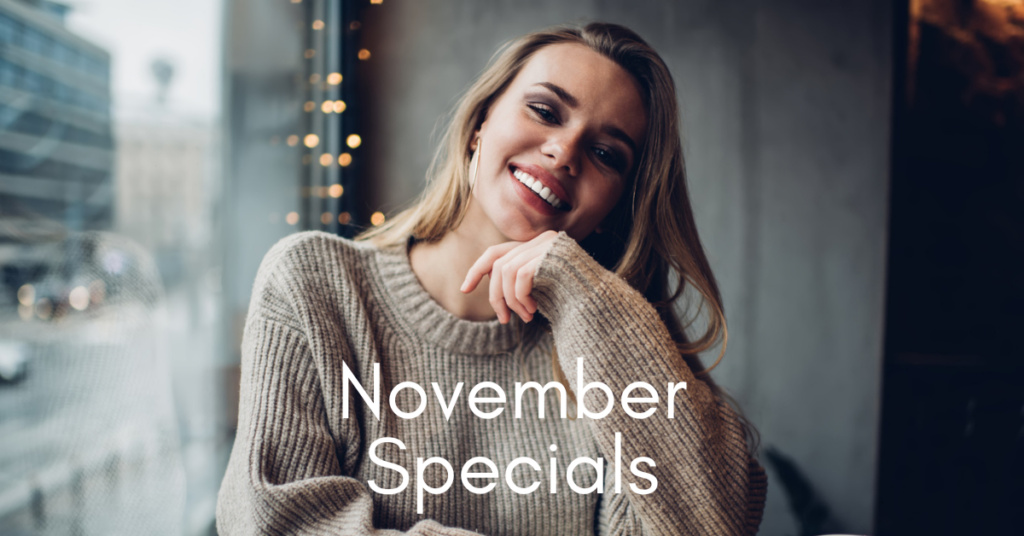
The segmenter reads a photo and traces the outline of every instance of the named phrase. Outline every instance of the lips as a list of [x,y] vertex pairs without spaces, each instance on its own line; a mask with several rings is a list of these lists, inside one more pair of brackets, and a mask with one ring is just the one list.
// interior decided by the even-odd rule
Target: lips
[[567,211],[571,209],[571,204],[568,195],[557,180],[541,167],[526,164],[512,164],[509,170],[515,179],[539,198],[549,207],[561,211]]

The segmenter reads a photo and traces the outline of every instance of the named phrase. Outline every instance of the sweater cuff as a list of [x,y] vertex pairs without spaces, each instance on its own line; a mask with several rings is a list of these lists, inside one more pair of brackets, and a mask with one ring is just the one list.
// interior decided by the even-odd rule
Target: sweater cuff
[[[635,291],[621,278],[601,265],[572,238],[567,235],[564,231],[560,231],[556,239],[543,257],[535,275],[532,296],[537,300],[539,311],[554,325],[573,311],[586,306],[590,302],[594,305],[606,305],[610,293]],[[625,287],[621,289],[613,288],[618,286]]]

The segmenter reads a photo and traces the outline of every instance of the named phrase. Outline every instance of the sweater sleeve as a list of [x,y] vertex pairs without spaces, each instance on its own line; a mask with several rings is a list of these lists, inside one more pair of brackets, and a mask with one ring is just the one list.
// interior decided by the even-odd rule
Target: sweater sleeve
[[432,520],[421,521],[404,533],[392,530],[378,530],[373,525],[373,502],[369,489],[360,481],[344,474],[342,459],[361,444],[358,419],[346,419],[347,428],[331,430],[317,366],[291,299],[280,265],[284,261],[274,255],[287,256],[275,247],[264,262],[257,279],[243,337],[238,431],[218,498],[216,527],[221,535],[266,534],[378,536],[399,534],[469,536],[477,533],[443,526]]
[[[599,534],[630,534],[743,535],[756,534],[763,511],[767,483],[764,471],[748,453],[741,423],[736,413],[688,369],[654,307],[628,283],[593,260],[571,237],[562,232],[540,263],[533,283],[540,312],[551,322],[560,363],[571,389],[577,390],[577,358],[584,358],[583,383],[602,382],[610,387],[615,398],[613,410],[603,419],[587,419],[607,463],[615,459],[615,433],[621,431],[621,493],[615,494],[612,481],[606,482],[597,524]],[[648,382],[658,393],[658,404],[634,404],[634,410],[642,412],[651,406],[658,409],[651,417],[641,419],[628,416],[620,406],[621,395],[632,382]],[[630,483],[645,492],[651,484],[630,472],[631,461],[642,456],[653,460],[654,466],[640,464],[637,468],[657,478],[657,488],[647,495],[630,490]],[[608,399],[597,389],[589,389],[583,402],[593,412],[604,410]],[[674,418],[668,418],[668,383],[686,382],[686,389],[677,391],[674,401]],[[632,397],[647,397],[647,392],[639,388]]]

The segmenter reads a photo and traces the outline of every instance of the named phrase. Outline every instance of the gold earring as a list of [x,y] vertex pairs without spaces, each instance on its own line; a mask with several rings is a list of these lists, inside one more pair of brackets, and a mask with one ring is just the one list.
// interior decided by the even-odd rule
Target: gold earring
[[479,155],[481,151],[482,143],[481,138],[477,138],[477,145],[470,162],[470,167],[469,184],[471,188],[474,186],[479,166]]

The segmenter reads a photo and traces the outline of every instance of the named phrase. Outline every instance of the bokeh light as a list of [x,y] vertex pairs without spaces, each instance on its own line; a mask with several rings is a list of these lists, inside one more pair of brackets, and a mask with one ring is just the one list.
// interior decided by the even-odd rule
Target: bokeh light
[[69,303],[75,310],[82,311],[88,307],[90,300],[89,290],[83,286],[77,286],[69,293]]

